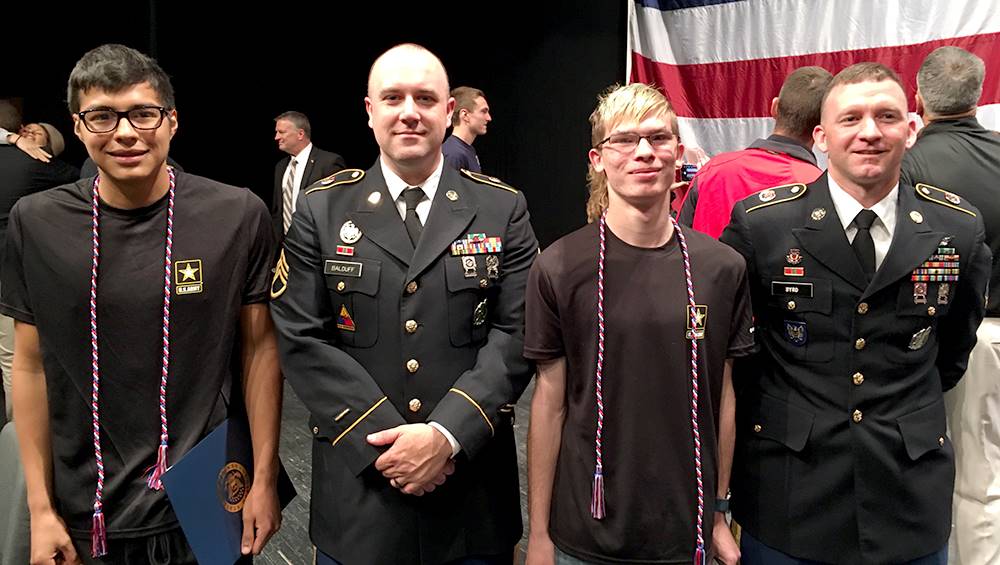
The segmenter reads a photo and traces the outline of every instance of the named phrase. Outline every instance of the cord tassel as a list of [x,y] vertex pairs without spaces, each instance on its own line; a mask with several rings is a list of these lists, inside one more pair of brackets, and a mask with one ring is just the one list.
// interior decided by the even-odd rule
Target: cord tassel
[[98,509],[93,513],[92,536],[92,543],[91,554],[93,558],[99,558],[107,555],[107,547],[105,523],[102,511]]
[[151,467],[147,483],[148,488],[158,491],[162,489],[161,477],[167,471],[167,444],[162,443],[158,449],[157,463]]
[[599,520],[606,517],[605,501],[604,480],[601,466],[596,466],[593,482],[592,492],[591,511],[592,517]]
[[695,552],[694,559],[694,565],[706,565],[706,553],[705,549],[703,545],[698,545]]

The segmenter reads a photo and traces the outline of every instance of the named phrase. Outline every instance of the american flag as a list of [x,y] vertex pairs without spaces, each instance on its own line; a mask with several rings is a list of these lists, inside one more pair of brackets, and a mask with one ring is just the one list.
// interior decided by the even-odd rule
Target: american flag
[[940,46],[953,45],[976,54],[986,63],[986,78],[977,118],[987,128],[1000,130],[1000,0],[643,0],[629,2],[627,66],[629,81],[660,85],[678,113],[681,137],[686,146],[700,147],[710,155],[744,148],[755,139],[766,137],[774,127],[768,108],[788,72],[805,65],[820,65],[834,74],[855,62],[878,61],[898,71],[905,84],[911,112],[915,110],[916,73],[926,55]]

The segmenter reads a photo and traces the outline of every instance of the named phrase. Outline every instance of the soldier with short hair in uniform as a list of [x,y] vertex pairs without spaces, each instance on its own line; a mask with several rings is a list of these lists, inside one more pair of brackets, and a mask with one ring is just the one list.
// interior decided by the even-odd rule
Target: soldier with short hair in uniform
[[446,73],[439,59],[423,47],[405,43],[383,53],[372,65],[365,104],[381,156],[369,170],[344,169],[308,188],[299,203],[276,268],[272,288],[272,311],[278,331],[283,373],[308,409],[314,441],[310,531],[319,563],[370,564],[510,563],[522,530],[511,407],[528,383],[534,367],[522,357],[524,287],[538,248],[522,194],[495,178],[445,167],[440,147],[455,100],[450,98]]
[[737,445],[733,471],[732,513],[743,527],[741,550],[743,563],[868,563],[945,564],[950,526],[951,494],[955,470],[953,448],[947,437],[943,394],[962,377],[984,313],[984,295],[991,259],[978,211],[951,192],[925,185],[910,186],[900,182],[900,163],[916,132],[897,73],[877,63],[858,63],[838,73],[824,96],[821,121],[814,132],[817,147],[829,155],[829,172],[809,185],[797,184],[766,190],[739,202],[721,239],[741,252],[747,260],[760,351],[757,371],[737,374]]

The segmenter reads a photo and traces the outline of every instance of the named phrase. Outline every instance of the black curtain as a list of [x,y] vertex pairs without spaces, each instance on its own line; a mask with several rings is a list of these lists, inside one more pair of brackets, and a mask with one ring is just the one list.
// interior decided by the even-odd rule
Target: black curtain
[[20,30],[43,30],[56,41],[34,43],[33,50],[7,50],[0,96],[22,98],[25,120],[53,122],[67,136],[66,160],[79,166],[87,154],[73,136],[65,102],[66,81],[74,63],[87,50],[104,42],[121,42],[153,55],[172,77],[176,92],[180,127],[170,153],[187,171],[252,189],[267,202],[271,196],[274,164],[282,157],[273,141],[273,117],[285,110],[299,110],[311,117],[315,145],[342,154],[350,167],[368,168],[378,155],[363,106],[368,68],[377,55],[394,44],[409,41],[421,43],[443,58],[452,86],[467,85],[484,89],[494,118],[488,133],[475,142],[484,170],[525,191],[538,237],[544,246],[584,223],[586,156],[589,143],[588,116],[600,91],[625,77],[625,3],[611,1],[528,3],[441,3],[328,3],[316,8],[274,2],[251,14],[240,9],[213,11],[202,5],[150,1],[117,7],[79,6],[76,13],[41,10],[18,24]]

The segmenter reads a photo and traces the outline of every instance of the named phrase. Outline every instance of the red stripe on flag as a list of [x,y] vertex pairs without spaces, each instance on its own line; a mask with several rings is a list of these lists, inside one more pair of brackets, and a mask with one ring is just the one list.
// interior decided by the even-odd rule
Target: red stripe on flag
[[986,65],[986,78],[980,105],[1000,103],[1000,81],[995,79],[1000,73],[1000,32],[938,40],[917,44],[727,62],[687,65],[660,64],[634,51],[631,81],[661,85],[679,116],[693,118],[726,118],[769,117],[771,100],[778,92],[785,77],[796,68],[811,65],[821,66],[835,73],[854,63],[869,61],[881,62],[899,73],[904,82],[911,112],[915,109],[916,74],[925,56],[938,47],[949,45],[960,47],[978,55]]

